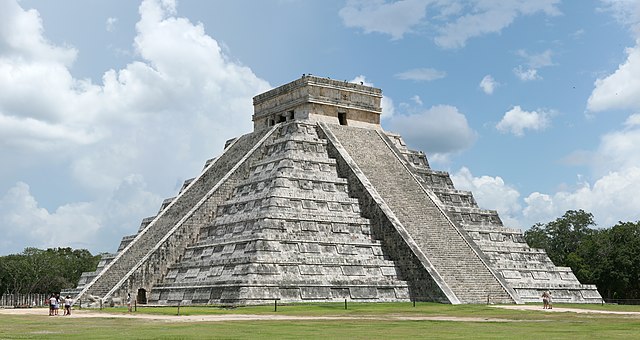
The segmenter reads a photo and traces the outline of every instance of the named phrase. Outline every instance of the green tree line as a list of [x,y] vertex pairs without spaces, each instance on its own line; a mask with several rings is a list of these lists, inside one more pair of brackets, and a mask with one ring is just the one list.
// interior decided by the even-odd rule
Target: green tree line
[[549,223],[543,224],[538,223],[524,233],[527,242],[531,247],[545,249],[550,258],[556,265],[570,267],[578,279],[583,283],[596,284],[601,295],[607,299],[640,299],[640,222],[619,222],[610,228],[597,228],[592,214],[581,210],[569,210],[561,217]]
[[75,287],[82,273],[86,271],[95,271],[101,255],[93,255],[86,249],[74,249],[68,248],[51,248],[44,250],[36,248],[26,248],[22,253],[9,255],[0,257],[0,294],[13,293],[23,294],[60,292],[62,289]]

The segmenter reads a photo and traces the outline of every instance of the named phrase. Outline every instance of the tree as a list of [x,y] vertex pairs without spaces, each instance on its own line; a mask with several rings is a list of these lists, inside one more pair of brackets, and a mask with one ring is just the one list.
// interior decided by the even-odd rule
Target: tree
[[575,211],[569,210],[562,217],[546,224],[536,224],[529,230],[525,232],[525,238],[530,246],[545,249],[550,258],[556,265],[570,267],[578,279],[583,283],[595,283],[604,298],[636,299],[640,298],[640,222],[620,222],[611,228],[599,229],[591,229],[595,225],[592,214],[579,210]]
[[74,250],[70,248],[52,248],[45,250],[34,248],[27,248],[20,254],[16,254],[0,257],[0,293],[43,293],[58,292],[65,288],[71,288],[77,284],[82,272],[95,270],[100,259],[100,255],[94,256],[86,249]]
[[581,243],[590,235],[595,231],[591,227],[596,225],[593,219],[593,215],[582,210],[569,210],[561,217],[544,225],[539,223],[535,225],[529,230],[525,232],[525,238],[528,244],[533,247],[545,249],[553,262],[557,265],[565,266],[569,261],[570,254],[573,261],[577,261],[579,256],[577,251]]

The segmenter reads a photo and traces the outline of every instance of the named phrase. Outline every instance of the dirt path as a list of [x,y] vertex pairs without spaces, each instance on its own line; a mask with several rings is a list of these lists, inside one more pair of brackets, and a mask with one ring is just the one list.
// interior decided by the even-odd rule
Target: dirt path
[[[71,316],[58,316],[54,318],[126,318],[173,322],[213,322],[236,321],[258,321],[262,320],[267,321],[287,320],[300,321],[335,320],[383,320],[400,321],[413,320],[474,322],[519,322],[516,320],[493,318],[469,317],[433,316],[377,315],[368,316],[366,315],[358,316],[300,316],[265,314],[238,314],[177,316],[175,315],[158,315],[134,313],[129,314],[119,313],[104,313],[88,310],[74,310]],[[28,308],[24,309],[0,309],[0,315],[47,315],[48,310],[41,308]]]
[[[298,316],[271,314],[228,314],[206,315],[157,315],[137,313],[105,313],[85,309],[81,310],[74,310],[72,316],[58,316],[54,318],[120,318],[141,319],[153,321],[176,322],[214,322],[237,321],[286,321],[349,320],[370,320],[405,321],[409,320],[469,322],[521,322],[521,320],[516,320],[496,318],[470,317],[438,316],[377,315],[343,316]],[[627,315],[640,317],[640,312],[612,311],[557,307],[550,310],[543,310],[540,306],[532,305],[497,305],[492,307],[514,310],[525,310],[545,312],[564,312]],[[16,309],[10,308],[4,309],[0,308],[0,315],[47,315],[48,310],[44,308],[34,308]]]
[[542,309],[542,307],[538,305],[496,305],[492,307],[514,310],[524,310],[546,312],[570,312],[584,314],[612,314],[621,315],[640,316],[640,312],[626,311],[611,311],[603,310],[585,309],[577,308],[555,307],[552,309]]

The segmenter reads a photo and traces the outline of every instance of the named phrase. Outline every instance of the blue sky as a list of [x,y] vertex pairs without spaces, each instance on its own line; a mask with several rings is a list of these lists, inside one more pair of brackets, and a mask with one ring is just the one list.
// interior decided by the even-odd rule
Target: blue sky
[[135,232],[142,218],[155,214],[163,198],[174,196],[184,180],[196,176],[205,160],[220,153],[225,140],[251,131],[252,96],[293,80],[306,73],[351,81],[363,81],[384,90],[383,128],[402,134],[411,147],[425,151],[433,168],[449,171],[458,189],[472,190],[481,207],[498,210],[507,226],[526,229],[537,222],[549,222],[570,209],[584,209],[594,214],[599,227],[640,219],[640,104],[640,1],[481,0],[325,1],[280,0],[200,1],[89,1],[0,0],[0,225],[0,255],[17,252],[28,246],[43,247],[69,246],[97,252],[114,251],[121,237]]

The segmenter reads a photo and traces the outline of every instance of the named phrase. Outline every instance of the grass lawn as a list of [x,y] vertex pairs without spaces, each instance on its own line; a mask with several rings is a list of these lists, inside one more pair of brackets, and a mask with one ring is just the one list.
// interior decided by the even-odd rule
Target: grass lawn
[[[108,308],[101,311],[105,318],[80,318],[48,317],[46,309],[42,309],[42,315],[1,315],[0,320],[0,339],[174,339],[214,339],[219,338],[276,339],[379,339],[434,338],[457,339],[629,339],[640,338],[640,316],[602,314],[546,313],[541,310],[530,311],[508,310],[480,305],[461,305],[457,306],[419,302],[414,308],[410,303],[367,303],[349,304],[347,311],[341,303],[325,303],[321,304],[299,304],[278,306],[278,311],[274,312],[274,306],[257,306],[228,309],[209,307],[181,307],[179,315],[241,314],[306,316],[311,317],[336,317],[336,320],[300,320],[266,321],[262,320],[240,321],[204,321],[192,322],[121,318],[117,318],[112,314],[127,313],[125,308]],[[623,306],[573,305],[558,304],[554,307],[568,307],[640,312],[640,306]],[[148,308],[139,308],[135,315],[146,314],[176,315],[177,307]],[[398,320],[403,317],[428,317],[477,318],[476,321]],[[506,320],[487,322],[483,319]]]

